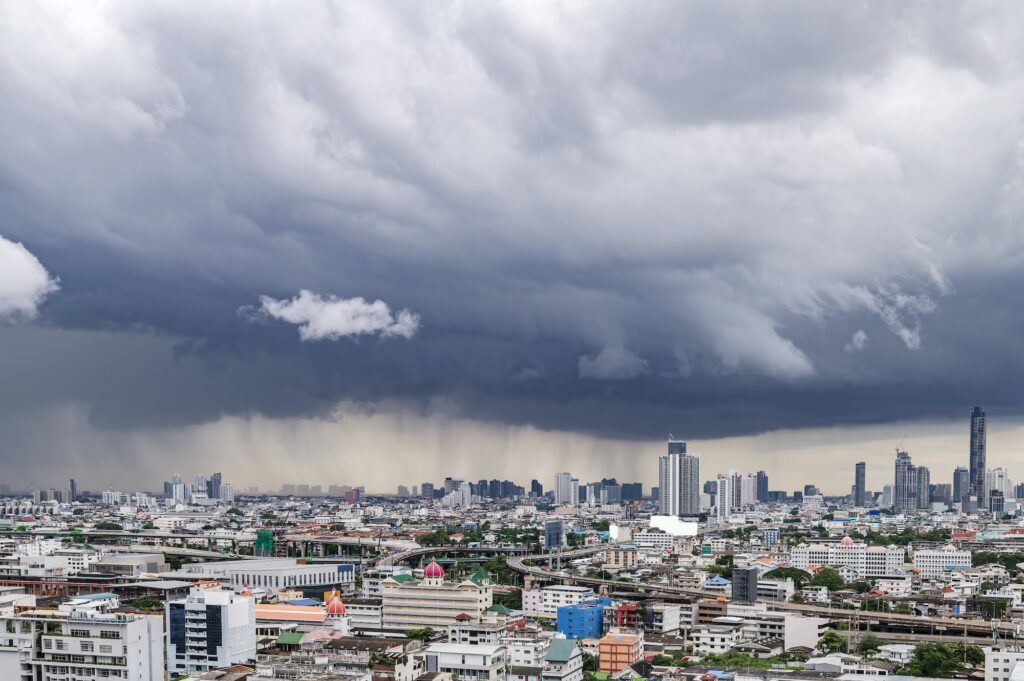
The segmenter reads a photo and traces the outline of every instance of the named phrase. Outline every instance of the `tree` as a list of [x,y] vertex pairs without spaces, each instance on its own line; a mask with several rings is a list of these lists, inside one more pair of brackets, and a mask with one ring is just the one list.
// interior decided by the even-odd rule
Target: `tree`
[[583,653],[583,672],[596,672],[598,667],[597,666],[597,660],[595,656],[589,653]]
[[226,511],[226,514],[235,516],[239,516],[243,515],[243,512],[239,509],[235,507],[232,507]]
[[775,581],[784,581],[787,579],[792,579],[796,588],[800,588],[810,580],[811,576],[804,570],[798,568],[786,567],[772,569],[763,575],[764,579]]
[[132,606],[137,609],[145,611],[154,611],[163,610],[164,603],[160,598],[153,596],[143,596],[132,601]]
[[841,576],[834,568],[828,567],[824,567],[815,575],[810,579],[810,585],[815,586],[823,586],[827,587],[829,591],[835,591],[843,588],[845,582]]
[[435,634],[435,630],[430,627],[423,627],[425,628],[412,629],[405,632],[407,638],[418,640],[422,642],[425,642],[432,638]]
[[81,516],[84,515],[84,509],[80,508],[75,508],[73,511],[73,515],[77,516]]
[[825,652],[837,652],[845,648],[846,642],[844,638],[832,630],[827,630],[821,637],[818,642],[818,647]]
[[860,642],[858,646],[858,651],[862,654],[869,655],[877,652],[880,647],[886,644],[884,640],[871,634],[866,634]]
[[142,525],[142,529],[147,530],[155,530],[156,528],[155,524],[151,521],[147,521]]
[[601,519],[603,520],[598,520],[591,524],[591,528],[596,531],[608,531],[610,527],[610,521],[606,519]]
[[962,670],[965,657],[972,664],[978,664],[984,660],[984,653],[972,651],[977,646],[969,646],[965,648],[963,644],[927,643],[919,643],[915,649],[913,657],[907,668],[908,674],[914,676],[935,677],[949,677],[954,673]]
[[94,527],[98,530],[115,531],[123,531],[123,526],[117,523],[109,521],[101,521],[103,522],[96,523]]

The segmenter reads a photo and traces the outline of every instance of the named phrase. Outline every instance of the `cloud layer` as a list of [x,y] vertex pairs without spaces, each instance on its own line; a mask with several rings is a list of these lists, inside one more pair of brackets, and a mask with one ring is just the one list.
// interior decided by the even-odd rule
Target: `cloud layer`
[[[1024,7],[921,3],[613,3],[529,2],[321,3],[300,14],[285,6],[207,6],[186,2],[86,4],[6,3],[0,10],[0,212],[3,232],[61,277],[61,295],[47,299],[39,329],[0,329],[0,359],[13,353],[28,387],[10,410],[85,403],[91,424],[101,428],[187,427],[239,413],[284,418],[327,417],[341,400],[419,410],[439,399],[466,419],[628,439],[664,432],[707,438],[779,429],[963,416],[973,403],[985,403],[991,414],[1022,414],[1024,238]],[[54,284],[41,267],[15,297],[18,314],[30,314]],[[409,343],[298,342],[370,335],[416,337]],[[282,323],[252,324],[236,312],[260,300],[257,311]]]
[[301,340],[335,340],[345,337],[378,334],[383,337],[396,336],[411,338],[419,328],[419,316],[405,308],[393,315],[388,305],[379,299],[371,303],[360,297],[345,299],[334,296],[323,296],[303,289],[295,298],[281,300],[262,295],[258,312],[270,318],[284,321],[298,326]]
[[42,301],[59,288],[56,278],[52,277],[38,260],[23,244],[10,241],[0,236],[0,319],[17,317],[30,318],[35,316]]

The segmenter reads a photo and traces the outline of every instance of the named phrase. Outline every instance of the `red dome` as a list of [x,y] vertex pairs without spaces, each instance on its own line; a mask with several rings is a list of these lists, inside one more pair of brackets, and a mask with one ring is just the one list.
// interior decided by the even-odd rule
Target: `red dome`
[[425,568],[423,574],[425,578],[443,578],[445,574],[444,570],[441,567],[433,558],[430,564]]
[[343,616],[347,614],[346,608],[336,590],[332,592],[332,596],[328,601],[326,608],[328,616]]

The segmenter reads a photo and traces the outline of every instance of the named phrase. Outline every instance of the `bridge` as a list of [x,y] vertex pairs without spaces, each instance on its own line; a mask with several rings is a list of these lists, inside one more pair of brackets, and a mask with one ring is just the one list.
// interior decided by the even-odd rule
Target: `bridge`
[[[901,633],[944,637],[943,640],[961,639],[965,637],[983,639],[991,642],[994,632],[1001,638],[1014,639],[1019,636],[1018,625],[1010,622],[993,622],[988,620],[930,616],[926,617],[886,612],[869,611],[783,602],[769,602],[769,608],[778,611],[786,611],[827,618],[833,621],[843,621],[858,630],[863,626],[884,637]],[[647,596],[692,603],[696,599],[721,597],[721,593],[701,589],[649,583],[611,580],[552,571],[529,563],[547,560],[547,555],[542,554],[510,559],[508,563],[512,570],[540,579],[575,585],[588,585],[607,590],[630,591]],[[563,559],[605,550],[610,545],[602,545],[591,550],[563,552]]]

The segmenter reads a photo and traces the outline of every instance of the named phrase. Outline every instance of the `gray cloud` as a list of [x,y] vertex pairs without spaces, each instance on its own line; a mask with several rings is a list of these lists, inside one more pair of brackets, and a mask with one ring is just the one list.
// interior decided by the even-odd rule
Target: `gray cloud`
[[[977,400],[1007,413],[1024,413],[1016,386],[1024,376],[1016,350],[1024,321],[1014,295],[1024,284],[1024,194],[1021,8],[872,3],[866,5],[617,3],[580,7],[567,4],[325,3],[299,15],[285,7],[202,6],[185,2],[66,7],[14,2],[0,10],[7,31],[0,42],[0,201],[6,238],[23,244],[61,279],[61,295],[48,298],[33,342],[0,328],[0,345],[24,366],[72,365],[26,393],[37,408],[73,402],[101,428],[178,427],[254,412],[274,418],[329,415],[341,400],[373,405],[392,399],[415,411],[441,399],[468,418],[630,439],[670,430],[707,438],[769,429],[951,416]],[[302,343],[301,338],[342,337],[357,329],[417,335],[411,343]],[[253,325],[236,313],[269,292],[257,309],[283,323]],[[844,351],[858,330],[872,339],[856,352]],[[84,381],[86,358],[101,372]]]

